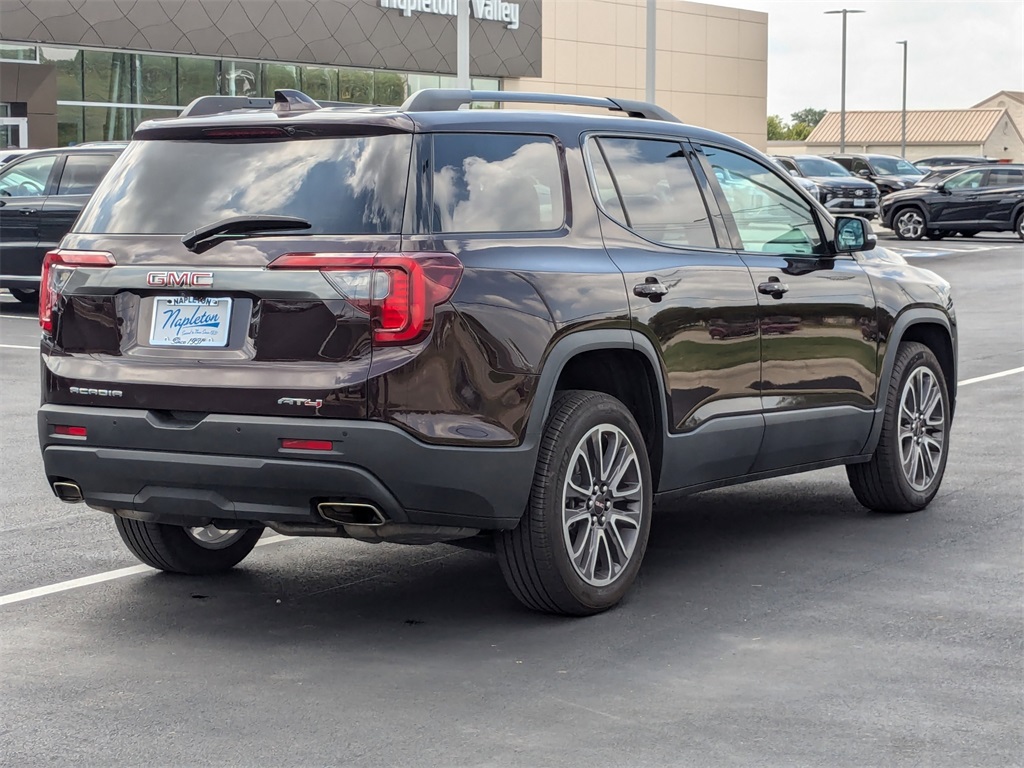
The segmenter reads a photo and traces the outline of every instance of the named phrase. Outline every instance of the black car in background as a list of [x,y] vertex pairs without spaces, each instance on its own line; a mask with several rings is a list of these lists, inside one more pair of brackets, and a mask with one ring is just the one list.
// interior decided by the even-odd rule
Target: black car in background
[[982,156],[964,156],[951,155],[947,156],[935,156],[913,161],[913,165],[923,171],[932,172],[949,169],[960,169],[968,166],[981,165],[1000,162],[998,160]]
[[38,151],[22,155],[0,168],[0,288],[7,288],[15,298],[24,303],[37,302],[43,258],[47,251],[54,249],[68,231],[96,187],[126,145],[122,144],[99,144],[86,147],[70,147]]
[[775,161],[794,177],[809,180],[818,187],[818,200],[833,214],[854,214],[873,220],[878,214],[879,190],[873,183],[858,178],[836,162],[814,155],[798,155],[796,156],[774,156]]
[[938,181],[934,186],[921,186],[891,194],[881,201],[882,224],[893,229],[900,239],[917,240],[924,236],[937,240],[955,233],[968,237],[984,231],[1014,231],[1024,241],[1024,165],[999,164],[966,168]]
[[838,154],[827,156],[841,165],[855,175],[873,182],[882,196],[911,187],[925,175],[923,171],[904,159],[894,156],[875,154]]

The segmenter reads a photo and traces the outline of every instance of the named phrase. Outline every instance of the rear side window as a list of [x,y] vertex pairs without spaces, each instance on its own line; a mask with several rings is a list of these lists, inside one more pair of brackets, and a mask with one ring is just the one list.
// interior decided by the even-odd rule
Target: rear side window
[[433,170],[432,174],[433,218],[432,231],[437,232],[517,232],[558,230],[564,223],[564,197],[559,149],[550,137],[506,134],[438,134],[433,137]]
[[1024,184],[1024,170],[1018,169],[994,169],[989,172],[987,186],[1011,186]]
[[74,195],[91,194],[96,188],[115,160],[117,155],[69,155],[66,160],[57,191],[57,195]]
[[[606,213],[647,240],[675,246],[717,247],[703,198],[681,143],[663,140],[622,138],[602,138],[595,141],[597,152],[591,151],[598,190]],[[605,160],[614,185],[609,191],[607,182],[600,178],[602,164],[599,159]]]
[[110,171],[80,217],[76,231],[84,233],[137,234],[181,234],[228,217],[244,215],[281,215],[305,218],[313,226],[303,234],[395,234],[401,231],[412,139],[404,134],[283,140],[148,140],[133,142]]

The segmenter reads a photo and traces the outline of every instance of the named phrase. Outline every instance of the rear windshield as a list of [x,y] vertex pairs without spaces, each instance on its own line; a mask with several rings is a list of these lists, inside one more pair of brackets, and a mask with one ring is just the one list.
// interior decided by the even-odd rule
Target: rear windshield
[[133,142],[108,174],[79,219],[75,231],[90,234],[181,234],[231,216],[260,214],[294,216],[308,220],[313,226],[305,234],[392,234],[401,232],[411,146],[411,134],[391,134],[366,137],[337,137],[300,140],[245,141],[151,140]]

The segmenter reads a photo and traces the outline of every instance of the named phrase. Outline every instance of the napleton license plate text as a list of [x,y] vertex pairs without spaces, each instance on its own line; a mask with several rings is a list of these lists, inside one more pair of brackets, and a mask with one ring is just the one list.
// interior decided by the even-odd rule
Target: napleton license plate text
[[150,339],[151,346],[223,347],[227,345],[231,305],[231,298],[208,298],[156,297]]

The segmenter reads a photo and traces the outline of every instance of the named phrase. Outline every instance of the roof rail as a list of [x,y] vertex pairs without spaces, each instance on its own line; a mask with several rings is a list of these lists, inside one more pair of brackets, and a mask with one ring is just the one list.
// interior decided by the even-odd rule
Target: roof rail
[[456,110],[474,102],[492,102],[546,104],[603,108],[635,117],[680,123],[679,119],[666,110],[647,102],[614,98],[513,91],[482,91],[459,89],[424,89],[413,94],[400,106],[404,112]]
[[282,115],[311,111],[326,107],[358,109],[366,108],[373,105],[345,102],[317,101],[300,91],[292,89],[278,89],[273,98],[257,98],[242,96],[202,96],[194,100],[180,113],[178,117],[197,117],[223,113],[238,110],[273,110],[275,114]]

